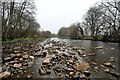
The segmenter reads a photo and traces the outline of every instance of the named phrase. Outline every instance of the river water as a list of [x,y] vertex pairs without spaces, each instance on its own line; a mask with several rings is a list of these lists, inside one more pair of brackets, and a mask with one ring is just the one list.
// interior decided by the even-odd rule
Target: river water
[[[86,62],[94,62],[98,64],[96,66],[98,67],[99,71],[97,72],[94,71],[94,66],[92,65],[90,65],[90,69],[89,69],[92,74],[91,74],[90,78],[94,80],[94,79],[98,78],[96,79],[100,79],[103,78],[101,79],[108,78],[115,79],[117,78],[109,74],[104,72],[104,69],[108,68],[106,67],[103,68],[103,67],[100,66],[104,63],[107,62],[113,63],[111,64],[115,65],[116,69],[115,71],[119,73],[120,73],[120,59],[119,61],[120,55],[120,45],[119,43],[107,42],[98,41],[84,40],[77,40],[65,39],[51,38],[46,40],[54,40],[58,41],[56,40],[64,41],[71,45],[73,45],[84,48],[86,50],[84,50],[86,55],[90,53],[96,53],[96,55],[94,56],[87,56],[85,59]],[[41,66],[42,63],[41,58],[38,57],[34,62],[34,65],[32,67],[28,68],[26,73],[20,76],[22,76],[27,74],[31,74],[29,73],[34,72],[33,78],[56,78],[56,76],[52,70],[51,75],[44,76],[40,76],[38,71]],[[110,57],[115,57],[116,61],[114,62],[110,62]],[[98,46],[102,46],[104,48],[102,49],[96,49],[94,48]],[[45,42],[41,42],[42,45]]]

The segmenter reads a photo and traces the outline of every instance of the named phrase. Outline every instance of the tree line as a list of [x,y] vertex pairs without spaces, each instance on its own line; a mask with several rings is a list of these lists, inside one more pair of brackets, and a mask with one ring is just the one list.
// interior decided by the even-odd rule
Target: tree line
[[111,40],[120,41],[120,1],[114,1],[116,0],[109,1],[105,0],[104,2],[98,3],[91,7],[89,9],[84,16],[84,18],[83,22],[80,22],[74,23],[67,28],[63,27],[59,30],[58,35],[59,37],[63,37],[78,38],[82,38],[88,36],[92,37],[96,40],[99,40],[97,39],[101,38],[101,40]]
[[51,32],[49,31],[40,31],[41,26],[40,25],[36,20],[35,17],[35,12],[36,8],[34,2],[29,0],[23,0],[23,2],[17,2],[16,0],[12,0],[9,2],[0,2],[1,3],[0,6],[1,10],[0,12],[1,16],[2,28],[2,40],[11,39],[25,37],[33,37],[37,36],[42,37],[49,37],[51,36]]

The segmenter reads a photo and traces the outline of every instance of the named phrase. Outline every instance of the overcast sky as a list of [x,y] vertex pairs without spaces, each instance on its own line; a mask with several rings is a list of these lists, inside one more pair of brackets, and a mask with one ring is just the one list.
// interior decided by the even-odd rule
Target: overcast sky
[[36,18],[38,22],[44,30],[48,30],[52,32],[53,33],[58,33],[58,31],[61,27],[65,26],[63,27],[69,27],[72,23],[77,22],[81,22],[83,18],[83,17],[89,8],[89,7],[93,6],[96,2],[100,2],[102,0],[34,0],[35,2],[36,7],[37,9],[36,14]]

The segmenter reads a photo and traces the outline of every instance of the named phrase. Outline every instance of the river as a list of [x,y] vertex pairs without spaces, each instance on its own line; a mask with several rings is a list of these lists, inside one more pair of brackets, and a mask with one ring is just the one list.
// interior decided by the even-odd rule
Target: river
[[[90,69],[89,69],[92,74],[91,73],[90,78],[94,80],[94,79],[98,78],[96,79],[100,79],[103,78],[101,79],[107,78],[116,79],[116,77],[112,76],[109,74],[104,72],[104,69],[106,69],[106,67],[102,67],[103,63],[108,62],[113,63],[111,64],[115,65],[116,69],[114,70],[119,73],[120,73],[120,60],[119,62],[120,54],[120,45],[119,43],[107,42],[98,41],[84,40],[79,40],[65,39],[51,38],[44,41],[50,40],[63,41],[64,41],[71,45],[72,45],[84,48],[84,51],[87,56],[89,53],[96,53],[96,55],[92,56],[88,56],[86,57],[84,61],[87,62],[93,62],[97,63],[96,66],[97,66],[99,71],[97,72],[94,71],[94,65],[90,65]],[[26,73],[25,73],[20,76],[23,76],[27,74],[30,74],[32,72],[34,73],[33,78],[56,78],[56,76],[52,70],[51,75],[40,76],[38,72],[38,71],[41,66],[42,62],[41,60],[42,58],[37,57],[34,62],[34,65],[32,67],[28,68]],[[110,57],[115,57],[116,62],[115,60],[115,62],[110,62],[109,59],[110,61]],[[94,48],[98,46],[102,46],[104,48],[102,49],[96,49]],[[45,42],[39,42],[42,44]],[[20,74],[16,74],[15,76],[16,76]],[[47,56],[49,56],[48,54]],[[52,56],[54,56],[53,54]]]

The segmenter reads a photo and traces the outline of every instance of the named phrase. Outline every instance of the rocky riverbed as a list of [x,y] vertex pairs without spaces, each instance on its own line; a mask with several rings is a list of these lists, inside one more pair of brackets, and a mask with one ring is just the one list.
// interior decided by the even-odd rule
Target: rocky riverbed
[[[21,43],[22,42],[11,44],[5,44],[3,45],[3,49],[2,64],[3,64],[0,68],[0,78],[14,78],[12,79],[21,78],[32,78],[30,79],[37,78],[50,78],[69,79],[89,79],[96,78],[95,75],[103,74],[107,76],[105,77],[97,77],[100,78],[104,78],[119,79],[120,75],[120,74],[118,71],[118,66],[116,63],[118,62],[118,58],[115,56],[108,56],[107,58],[103,58],[106,60],[100,59],[92,59],[99,55],[98,53],[99,52],[101,52],[102,55],[104,51],[105,53],[106,48],[102,46],[98,45],[94,47],[94,50],[96,50],[89,53],[87,52],[88,50],[82,46],[78,46],[77,44],[69,42],[69,41],[57,39],[47,39],[47,40],[40,42],[40,40],[28,41]],[[110,50],[114,52],[114,50],[117,48],[111,47]],[[97,60],[101,61],[99,62],[101,63],[97,63]],[[94,52],[97,51],[99,51],[98,52]]]

